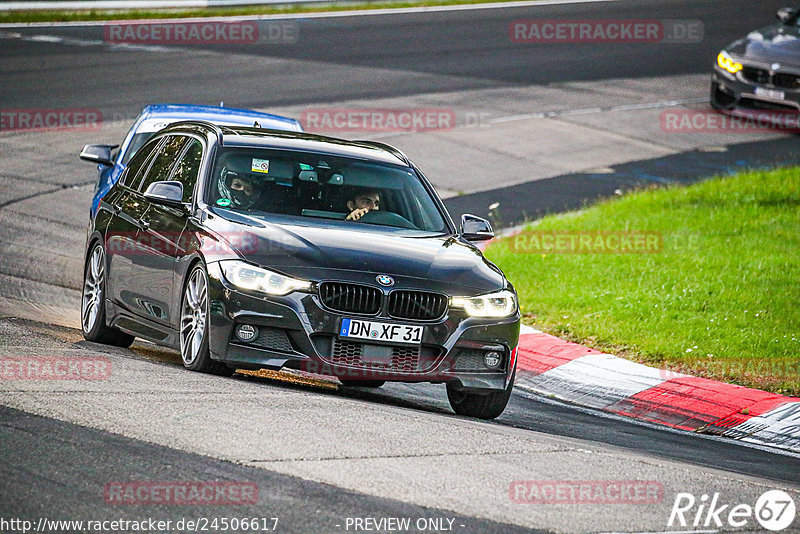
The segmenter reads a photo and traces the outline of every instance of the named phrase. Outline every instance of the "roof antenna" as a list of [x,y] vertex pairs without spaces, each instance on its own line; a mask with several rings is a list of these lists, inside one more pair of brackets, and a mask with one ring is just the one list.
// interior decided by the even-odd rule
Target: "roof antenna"
[[258,121],[256,120],[254,123],[254,128],[260,128],[260,125]]
[[224,102],[222,101],[220,101],[219,107],[224,107]]

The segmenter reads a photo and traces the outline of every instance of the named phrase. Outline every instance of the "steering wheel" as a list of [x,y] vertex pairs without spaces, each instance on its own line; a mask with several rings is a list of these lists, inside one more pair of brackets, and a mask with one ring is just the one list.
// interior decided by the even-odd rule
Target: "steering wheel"
[[362,222],[411,229],[418,229],[415,225],[402,216],[394,212],[377,210],[373,210],[368,212],[359,219],[359,222]]

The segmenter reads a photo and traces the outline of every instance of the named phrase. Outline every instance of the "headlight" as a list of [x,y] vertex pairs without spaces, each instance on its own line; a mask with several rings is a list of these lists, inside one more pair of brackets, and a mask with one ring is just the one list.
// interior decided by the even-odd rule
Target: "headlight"
[[514,314],[517,308],[516,297],[511,291],[505,290],[481,296],[471,297],[451,297],[451,307],[462,308],[470,315],[476,317],[506,317]]
[[720,68],[732,74],[739,72],[743,68],[742,64],[735,61],[731,57],[727,52],[723,50],[718,54],[717,58],[717,62]]
[[308,281],[295,279],[266,269],[260,268],[239,260],[222,260],[220,264],[225,277],[229,282],[243,289],[257,291],[273,295],[285,295],[296,290],[309,290],[312,284]]

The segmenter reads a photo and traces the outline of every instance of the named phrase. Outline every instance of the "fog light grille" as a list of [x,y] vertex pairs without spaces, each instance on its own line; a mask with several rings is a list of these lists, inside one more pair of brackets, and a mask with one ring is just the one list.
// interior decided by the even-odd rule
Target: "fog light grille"
[[[503,369],[503,364],[505,357],[502,351],[496,350],[460,349],[456,354],[453,369],[459,371],[499,371]],[[496,366],[490,367],[487,365],[486,356],[491,353],[495,354],[500,360]]]
[[246,343],[232,335],[232,341],[237,343],[261,348],[278,352],[294,352],[294,349],[285,330],[277,328],[258,326],[258,336],[254,339]]
[[455,363],[454,369],[462,371],[481,371],[486,369],[484,362],[484,352],[477,350],[460,350],[458,353]]

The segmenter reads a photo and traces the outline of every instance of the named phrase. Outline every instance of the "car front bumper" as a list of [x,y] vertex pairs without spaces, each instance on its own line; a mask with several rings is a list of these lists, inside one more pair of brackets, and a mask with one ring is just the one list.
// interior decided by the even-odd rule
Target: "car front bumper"
[[800,88],[793,88],[777,87],[769,83],[756,83],[745,78],[741,71],[732,75],[715,66],[712,75],[710,97],[710,102],[713,107],[722,111],[743,116],[751,116],[755,113],[762,113],[767,112],[775,114],[785,113],[794,114],[800,113]]
[[[210,307],[209,346],[212,358],[238,368],[253,369],[266,368],[276,370],[286,367],[321,374],[335,376],[341,380],[353,382],[375,380],[415,382],[453,383],[464,389],[505,389],[511,379],[515,363],[520,324],[519,312],[507,318],[495,319],[473,318],[460,309],[449,309],[441,319],[433,321],[398,320],[380,314],[366,319],[380,322],[424,326],[421,345],[417,346],[386,343],[373,343],[368,340],[343,339],[338,335],[343,317],[364,318],[325,309],[316,293],[295,292],[281,297],[259,295],[240,290],[225,280],[217,262],[208,264]],[[245,342],[236,337],[235,330],[242,323],[258,328],[258,335],[252,340]],[[492,370],[485,365],[484,357],[487,352],[495,352],[501,355],[501,364]]]

